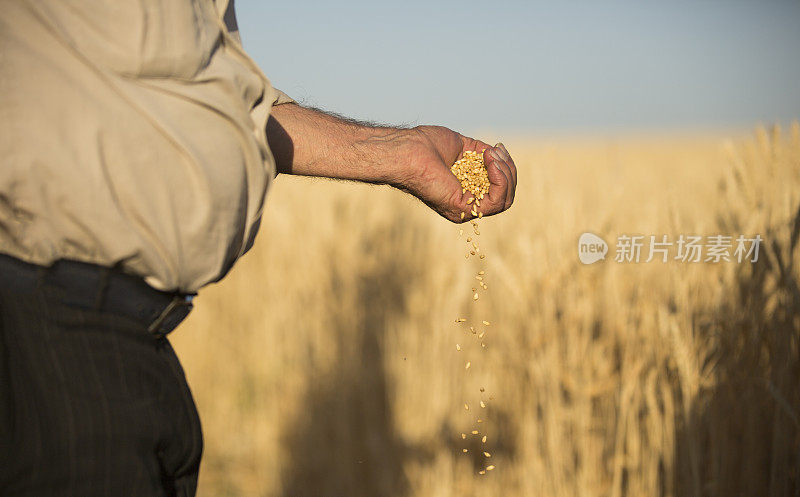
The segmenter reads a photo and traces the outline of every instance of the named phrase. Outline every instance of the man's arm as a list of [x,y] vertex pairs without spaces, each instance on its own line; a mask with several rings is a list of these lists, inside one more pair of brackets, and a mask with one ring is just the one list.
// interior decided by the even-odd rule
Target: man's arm
[[411,193],[449,220],[459,223],[461,211],[466,213],[465,220],[470,218],[469,192],[463,193],[460,184],[448,168],[467,151],[483,151],[491,185],[487,197],[482,201],[480,210],[486,215],[494,214],[510,208],[516,185],[516,167],[504,146],[492,147],[485,143],[461,135],[444,127],[432,126],[420,126],[408,129],[370,125],[294,104],[281,104],[273,107],[267,126],[267,136],[279,173],[346,179],[381,184],[387,184]]

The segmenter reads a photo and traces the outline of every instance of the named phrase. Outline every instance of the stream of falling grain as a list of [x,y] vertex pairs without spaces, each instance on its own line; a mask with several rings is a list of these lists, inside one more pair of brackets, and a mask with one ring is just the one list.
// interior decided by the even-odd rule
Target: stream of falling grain
[[[477,303],[480,298],[480,292],[489,290],[486,281],[486,272],[482,265],[487,254],[481,252],[478,240],[480,233],[478,220],[482,218],[483,213],[480,209],[481,201],[488,192],[489,184],[488,173],[485,166],[482,152],[468,152],[451,167],[451,171],[459,180],[462,186],[462,193],[470,192],[472,196],[466,201],[470,209],[472,234],[466,236],[466,259],[477,256],[481,265],[473,278],[478,282],[471,290],[473,303]],[[470,367],[477,358],[471,356],[471,350],[476,349],[478,345],[470,346],[470,342],[481,345],[478,353],[486,348],[484,338],[490,323],[487,316],[483,316],[473,325],[468,322],[467,318],[456,318],[456,325],[466,324],[468,328],[468,333],[474,335],[463,348],[460,343],[456,343],[456,352],[463,352],[470,357],[465,358],[465,373],[469,374]],[[467,400],[464,405],[474,429],[470,431],[473,437],[480,437],[481,444],[487,444],[487,429],[479,411],[476,415],[469,414],[469,403]],[[481,409],[486,409],[488,404],[486,389],[481,385],[478,394],[478,404]],[[478,471],[478,475],[484,475],[496,467],[489,465]],[[485,460],[491,458],[491,453],[487,450],[480,450]],[[459,228],[459,237],[464,237],[464,229]],[[462,453],[468,454],[468,447],[462,447]],[[467,441],[466,433],[461,433],[461,439]],[[462,212],[460,218],[464,220],[468,213]],[[477,425],[481,425],[483,433],[477,429]],[[477,314],[472,311],[471,316]]]

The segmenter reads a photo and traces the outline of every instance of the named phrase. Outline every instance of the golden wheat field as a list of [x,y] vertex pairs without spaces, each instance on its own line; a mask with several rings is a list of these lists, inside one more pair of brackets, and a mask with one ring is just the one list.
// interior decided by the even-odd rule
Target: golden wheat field
[[[270,192],[256,245],[221,283],[200,291],[193,313],[172,337],[195,395],[206,436],[200,496],[353,497],[664,496],[797,496],[800,487],[800,125],[788,129],[756,129],[752,134],[559,140],[504,137],[520,171],[516,200],[510,212],[480,220],[480,241],[488,289],[473,303],[471,290],[478,261],[464,258],[467,247],[458,229],[411,198],[388,187],[279,176]],[[615,262],[611,251],[605,261],[584,267],[577,258],[577,239],[585,230],[598,234],[613,246],[618,234],[760,235],[764,240],[757,263]],[[470,338],[453,320],[461,316],[491,319],[485,349],[471,349],[472,367],[465,372],[464,353],[454,347]],[[494,398],[483,412],[486,443],[459,436],[473,425],[464,403],[481,385]],[[477,471],[486,464],[481,445],[490,451],[496,470],[480,476]]]

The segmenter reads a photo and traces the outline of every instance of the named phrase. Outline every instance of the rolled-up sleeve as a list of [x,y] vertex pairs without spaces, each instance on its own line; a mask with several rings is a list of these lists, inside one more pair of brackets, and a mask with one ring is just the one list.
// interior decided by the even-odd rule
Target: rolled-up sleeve
[[288,103],[296,103],[294,99],[293,99],[288,95],[282,91],[278,89],[273,87],[274,91],[275,91],[277,96],[273,102],[272,106]]

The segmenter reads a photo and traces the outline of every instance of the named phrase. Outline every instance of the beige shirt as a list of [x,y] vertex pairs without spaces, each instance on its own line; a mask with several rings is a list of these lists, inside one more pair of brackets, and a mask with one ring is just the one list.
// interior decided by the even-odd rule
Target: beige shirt
[[265,194],[275,174],[274,160],[266,142],[265,126],[272,105],[293,100],[273,87],[242,49],[225,0],[122,0],[0,0],[0,196],[0,252],[42,265],[66,258],[120,267],[140,276],[157,289],[191,292],[222,277],[252,244],[262,213]]

